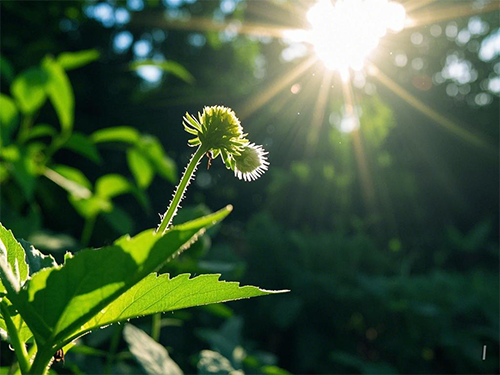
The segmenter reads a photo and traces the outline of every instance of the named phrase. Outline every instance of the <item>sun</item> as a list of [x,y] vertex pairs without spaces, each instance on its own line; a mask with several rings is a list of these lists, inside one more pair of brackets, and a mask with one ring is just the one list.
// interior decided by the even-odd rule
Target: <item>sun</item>
[[338,0],[334,4],[329,0],[319,0],[307,13],[307,18],[311,26],[308,37],[309,42],[313,45],[318,58],[322,60],[327,68],[338,71],[342,77],[347,77],[349,69],[359,70],[363,68],[364,62],[371,51],[377,47],[380,38],[384,36],[388,30],[395,32],[401,31],[405,25],[406,13],[404,7],[399,3],[386,0]]

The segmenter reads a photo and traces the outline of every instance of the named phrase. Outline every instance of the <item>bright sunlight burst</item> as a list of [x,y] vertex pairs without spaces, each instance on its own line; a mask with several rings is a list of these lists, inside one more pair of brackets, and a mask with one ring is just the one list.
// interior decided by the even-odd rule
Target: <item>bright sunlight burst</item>
[[384,0],[338,0],[333,6],[331,0],[320,0],[307,12],[307,18],[312,27],[309,37],[319,58],[323,61],[327,68],[339,71],[342,77],[347,77],[349,68],[360,70],[363,66],[365,59],[373,49],[377,47],[380,38],[384,36],[389,29],[395,32],[401,31],[405,24],[406,12],[401,4]]

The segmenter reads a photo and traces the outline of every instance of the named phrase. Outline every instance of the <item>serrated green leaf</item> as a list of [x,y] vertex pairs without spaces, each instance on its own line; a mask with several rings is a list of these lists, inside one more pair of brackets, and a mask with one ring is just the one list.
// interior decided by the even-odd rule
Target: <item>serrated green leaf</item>
[[[11,231],[6,229],[0,222],[0,261],[2,261],[6,267],[10,269],[15,282],[18,288],[22,286],[28,277],[29,272],[28,267],[25,261],[25,255],[24,250],[20,243],[16,239]],[[0,282],[0,292],[5,292],[6,290],[2,279]]]
[[60,122],[62,133],[68,135],[72,132],[74,117],[74,96],[70,81],[61,65],[52,59],[52,58],[44,58],[43,67],[47,75],[47,81],[45,85],[45,89],[56,111]]
[[151,183],[154,176],[154,171],[152,166],[150,162],[146,156],[138,149],[132,148],[127,151],[127,161],[130,169],[136,181],[138,186],[143,189],[147,188]]
[[143,331],[128,323],[124,328],[123,335],[124,339],[128,343],[130,351],[142,367],[147,374],[164,375],[182,375],[183,373],[179,366],[171,359],[166,349],[160,344],[155,341]]
[[8,60],[3,57],[0,57],[0,75],[2,79],[6,79],[4,80],[9,83],[13,80],[14,76],[14,70],[11,64]]
[[95,192],[97,196],[108,199],[123,194],[133,191],[133,185],[124,177],[120,175],[116,174],[109,174],[99,178],[96,182],[95,188]]
[[160,62],[152,60],[144,60],[131,63],[129,68],[132,70],[137,70],[142,67],[147,66],[153,66],[159,68],[164,71],[172,74],[189,84],[194,84],[195,80],[191,73],[179,63],[172,61],[160,61]]
[[21,111],[27,114],[31,114],[43,105],[46,99],[46,93],[45,89],[48,76],[45,71],[37,67],[33,67],[25,71],[16,77],[11,86],[11,93],[16,100]]
[[62,345],[86,332],[85,323],[124,293],[152,272],[157,269],[171,257],[189,246],[210,224],[222,219],[231,211],[228,207],[206,218],[199,219],[180,228],[175,227],[162,236],[151,230],[147,230],[131,238],[127,236],[118,239],[113,245],[96,250],[84,250],[71,257],[66,258],[63,266],[55,268],[45,269],[35,274],[20,292],[16,306],[30,328],[38,342],[53,345]]
[[140,138],[140,134],[135,128],[123,126],[124,127],[116,127],[101,129],[96,131],[90,136],[91,140],[95,143],[116,142],[120,142],[134,144],[138,142]]
[[94,49],[90,49],[76,52],[68,52],[62,53],[57,57],[57,61],[61,67],[65,70],[70,70],[78,68],[86,65],[94,61],[99,59],[100,53]]
[[182,274],[171,279],[169,274],[157,275],[153,273],[144,279],[109,305],[88,322],[85,328],[90,330],[116,322],[145,315],[176,310],[191,307],[224,302],[284,292],[263,290],[253,286],[240,286],[238,282],[219,281],[220,274],[213,274],[201,275],[191,279],[189,274]]
[[100,155],[94,143],[90,139],[89,137],[82,133],[75,132],[71,136],[63,145],[62,147],[76,152],[92,161],[96,163],[100,163],[101,161]]
[[11,135],[17,126],[18,122],[18,110],[13,100],[8,96],[0,93],[0,128],[1,130],[0,145],[6,145],[10,143],[9,142]]

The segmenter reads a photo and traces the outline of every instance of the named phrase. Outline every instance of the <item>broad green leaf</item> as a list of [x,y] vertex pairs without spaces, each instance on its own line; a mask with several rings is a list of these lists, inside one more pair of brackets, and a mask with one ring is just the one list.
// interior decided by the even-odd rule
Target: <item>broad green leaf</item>
[[144,155],[146,155],[154,166],[158,174],[162,177],[173,183],[177,182],[177,169],[175,164],[172,159],[167,156],[161,144],[157,138],[149,135],[141,138],[139,146]]
[[112,198],[116,196],[121,195],[133,191],[133,185],[124,177],[120,175],[116,174],[109,174],[99,178],[96,182],[95,187],[95,192],[97,196],[104,198]]
[[16,100],[21,111],[26,114],[31,114],[42,106],[46,99],[46,93],[45,88],[48,77],[45,71],[37,67],[33,67],[25,71],[16,77],[11,86],[11,93]]
[[6,95],[0,93],[0,126],[1,130],[0,145],[9,144],[9,140],[18,123],[18,110],[14,102],[11,98]]
[[[10,269],[18,287],[22,286],[28,277],[28,267],[25,261],[25,255],[24,250],[20,243],[16,239],[11,231],[6,229],[0,222],[0,258],[4,259],[4,260]],[[0,282],[0,292],[5,292],[6,290],[2,282]]]
[[220,274],[208,274],[190,278],[191,274],[182,274],[173,278],[167,274],[159,275],[152,273],[101,311],[86,324],[85,330],[90,330],[116,322],[154,313],[172,311],[190,307],[230,301],[285,292],[264,290],[253,286],[240,286],[238,282],[219,281]]
[[89,137],[84,134],[75,132],[71,136],[61,147],[69,149],[78,153],[92,161],[96,163],[100,163],[101,159],[98,151],[96,147]]
[[46,57],[43,63],[43,67],[47,75],[47,81],[45,87],[47,94],[51,101],[56,111],[60,122],[62,133],[68,135],[72,132],[74,117],[74,96],[70,81],[61,65],[56,62],[52,58]]
[[2,79],[6,79],[4,80],[9,83],[13,80],[14,76],[14,70],[11,64],[8,60],[3,57],[0,57],[0,75]]
[[146,60],[134,62],[130,64],[130,69],[135,71],[142,67],[147,66],[153,66],[161,69],[164,71],[172,74],[189,84],[194,84],[195,80],[191,73],[179,63],[172,61],[162,61]]
[[179,366],[172,360],[167,351],[163,346],[155,341],[143,331],[130,324],[124,326],[123,336],[129,347],[130,351],[142,367],[147,374],[164,375],[182,375],[183,373]]
[[230,206],[216,213],[172,229],[162,236],[151,229],[143,232],[131,238],[127,236],[118,239],[113,245],[95,250],[84,250],[71,257],[67,257],[63,266],[42,270],[34,275],[20,292],[16,306],[30,328],[38,342],[53,345],[62,345],[85,332],[84,326],[86,322],[97,314],[121,295],[163,264],[171,257],[189,246],[209,226],[223,219],[230,211]]
[[149,186],[154,176],[154,171],[147,157],[138,149],[132,148],[127,151],[127,161],[130,169],[139,187],[143,189]]
[[90,49],[76,52],[68,52],[62,53],[57,57],[57,61],[62,68],[67,71],[78,68],[86,65],[100,58],[100,53],[94,49]]
[[124,127],[116,127],[101,129],[96,131],[90,136],[91,140],[95,143],[114,142],[120,142],[134,144],[138,142],[140,138],[140,134],[135,128],[123,126]]

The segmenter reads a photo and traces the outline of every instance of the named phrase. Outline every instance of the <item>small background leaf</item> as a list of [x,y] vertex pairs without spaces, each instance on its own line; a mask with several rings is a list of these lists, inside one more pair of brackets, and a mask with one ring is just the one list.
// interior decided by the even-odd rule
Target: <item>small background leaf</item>
[[116,127],[101,129],[96,131],[90,136],[91,140],[95,143],[114,142],[122,142],[127,143],[134,144],[138,142],[140,138],[140,134],[135,128],[123,126],[124,127]]
[[129,346],[131,352],[144,369],[147,374],[162,375],[182,375],[183,373],[179,366],[171,359],[166,349],[161,345],[155,341],[143,331],[128,323],[124,328],[123,335]]
[[99,197],[106,198],[110,198],[133,191],[133,185],[124,177],[120,175],[116,174],[109,174],[99,178],[96,182],[95,188],[95,192]]
[[100,55],[99,51],[93,49],[74,52],[68,52],[62,53],[57,57],[57,61],[61,67],[65,70],[70,70],[78,68],[86,65],[94,61],[99,59]]
[[6,95],[0,93],[0,126],[1,132],[0,145],[5,145],[9,143],[10,138],[18,123],[18,110],[14,102],[11,98]]
[[47,81],[45,86],[47,94],[51,101],[57,113],[61,126],[62,133],[67,134],[71,133],[74,117],[74,96],[71,84],[63,68],[57,62],[50,58],[45,58],[43,65],[47,75]]
[[78,153],[92,161],[96,163],[100,163],[101,159],[98,151],[96,147],[92,141],[86,135],[81,133],[75,132],[71,136],[64,144],[62,147],[69,149]]
[[162,145],[157,138],[152,136],[147,135],[142,137],[140,141],[139,146],[143,154],[147,156],[153,165],[154,165],[155,169],[160,176],[173,183],[177,182],[177,170],[176,165],[172,159],[166,155]]
[[20,110],[24,113],[31,114],[43,105],[46,99],[46,93],[45,89],[48,78],[47,72],[37,67],[33,67],[25,71],[16,77],[11,86],[11,92],[18,103]]
[[146,60],[142,61],[134,62],[130,64],[130,69],[137,70],[141,67],[148,66],[153,66],[159,68],[164,71],[172,74],[189,84],[194,84],[195,80],[191,73],[179,63],[172,61],[163,61]]
[[9,83],[14,79],[14,70],[11,64],[8,60],[3,57],[0,57],[0,75],[2,79]]
[[146,156],[142,153],[140,149],[132,148],[127,151],[127,161],[130,169],[136,181],[138,186],[143,189],[149,186],[154,176],[154,170],[150,162]]
[[56,129],[50,125],[46,124],[37,124],[31,128],[31,130],[27,136],[26,135],[26,140],[27,140],[44,137],[48,136],[53,137],[56,133]]

